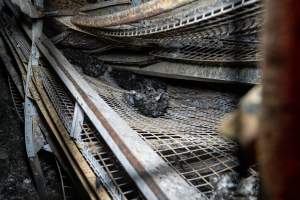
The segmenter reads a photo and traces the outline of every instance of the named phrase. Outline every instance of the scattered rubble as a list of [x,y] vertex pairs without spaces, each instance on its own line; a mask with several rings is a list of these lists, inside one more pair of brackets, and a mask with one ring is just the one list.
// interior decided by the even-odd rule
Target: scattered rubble
[[86,74],[93,77],[97,77],[102,75],[107,71],[107,67],[103,64],[103,62],[99,60],[94,56],[89,55],[81,52],[80,50],[72,49],[63,49],[62,51],[67,58],[72,64],[80,66],[85,74]]
[[153,79],[146,78],[142,76],[138,76],[128,72],[112,71],[111,74],[114,79],[119,86],[124,89],[130,91],[123,94],[125,101],[130,105],[137,108],[139,112],[146,116],[153,117],[159,117],[165,113],[169,104],[169,96],[167,90],[167,86],[163,82]]
[[137,108],[140,112],[146,116],[154,117],[158,117],[162,115],[166,112],[168,105],[169,98],[168,93],[162,90],[157,90],[157,91],[152,88],[144,92],[140,93],[133,90],[128,93],[124,93],[124,97],[127,102]]
[[252,175],[247,178],[245,178],[239,179],[238,175],[235,173],[230,173],[223,175],[220,177],[214,177],[211,181],[212,185],[214,186],[214,190],[210,200],[257,200],[258,192],[259,188],[258,177]]

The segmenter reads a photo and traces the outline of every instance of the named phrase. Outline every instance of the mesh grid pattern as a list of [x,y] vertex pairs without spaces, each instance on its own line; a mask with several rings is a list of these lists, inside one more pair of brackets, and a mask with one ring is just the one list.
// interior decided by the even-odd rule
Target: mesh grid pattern
[[262,56],[259,50],[255,44],[249,45],[241,43],[227,43],[221,42],[224,44],[220,45],[214,44],[214,43],[209,46],[206,45],[202,46],[203,45],[198,46],[190,45],[176,50],[172,49],[165,49],[152,52],[151,54],[157,57],[164,58],[179,60],[183,60],[195,62],[208,63],[223,63],[221,64],[227,63],[227,64],[247,62],[253,62],[255,63],[262,60]]
[[[231,96],[226,94],[216,92],[208,91],[202,94],[195,90],[188,90],[181,88],[168,87],[169,92],[171,99],[170,106],[166,114],[159,118],[151,118],[143,116],[136,110],[126,104],[123,100],[122,95],[124,91],[114,87],[102,81],[90,77],[86,77],[90,84],[97,90],[99,94],[139,135],[172,167],[189,183],[200,191],[208,196],[211,194],[213,187],[210,182],[210,179],[215,176],[219,176],[224,173],[234,171],[238,165],[237,161],[233,154],[236,148],[236,144],[218,135],[217,130],[217,126],[222,116],[234,107],[234,103]],[[202,101],[196,105],[192,106],[193,102],[185,102],[187,98]],[[205,105],[204,101],[212,101],[211,106]]]
[[[116,199],[128,199],[132,200],[139,199],[144,199],[135,185],[119,162],[117,160],[111,151],[105,143],[99,136],[100,135],[93,126],[89,120],[85,117],[81,132],[76,144],[96,174],[101,173],[102,179],[100,180],[105,181],[107,188]],[[75,101],[70,97],[62,86],[63,85],[51,72],[44,68],[43,69],[43,80],[44,86],[58,114],[68,131],[71,132],[72,121],[75,105]]]
[[24,120],[24,104],[23,106],[24,101],[18,91],[17,88],[11,78],[8,75],[8,82],[11,96],[14,106],[16,112],[19,118],[23,123]]

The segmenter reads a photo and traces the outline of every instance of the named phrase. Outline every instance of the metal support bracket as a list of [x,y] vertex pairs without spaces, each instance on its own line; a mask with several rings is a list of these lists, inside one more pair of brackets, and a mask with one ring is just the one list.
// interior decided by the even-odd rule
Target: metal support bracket
[[82,126],[84,118],[84,113],[81,108],[79,104],[76,101],[75,107],[73,119],[72,123],[71,132],[71,137],[75,139],[76,140],[77,140],[79,136],[81,131],[82,131]]

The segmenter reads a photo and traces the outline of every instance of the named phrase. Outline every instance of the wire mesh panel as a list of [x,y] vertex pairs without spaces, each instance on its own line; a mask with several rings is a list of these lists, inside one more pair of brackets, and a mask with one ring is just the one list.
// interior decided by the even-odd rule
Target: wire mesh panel
[[[144,199],[134,183],[108,147],[105,143],[99,136],[100,135],[93,126],[89,120],[85,118],[81,128],[82,130],[77,139],[75,139],[77,146],[93,170],[98,178],[99,184],[103,184],[112,196],[113,199],[128,199],[132,200],[137,199]],[[72,123],[75,105],[75,100],[70,97],[63,86],[63,84],[47,69],[43,67],[43,84],[55,108],[68,131],[71,132]]]
[[213,187],[210,181],[211,178],[235,170],[238,165],[236,158],[233,155],[236,148],[236,144],[218,135],[217,128],[221,118],[225,113],[233,109],[236,104],[235,97],[229,94],[212,91],[205,91],[189,90],[185,88],[173,87],[168,88],[169,94],[171,98],[170,105],[167,112],[164,116],[157,118],[150,118],[142,115],[134,108],[128,105],[123,98],[124,91],[109,84],[105,81],[101,81],[90,77],[86,77],[90,84],[97,90],[99,94],[141,137],[171,166],[189,183],[208,196],[212,193]]
[[10,92],[13,102],[15,110],[18,116],[21,121],[24,121],[24,104],[23,106],[24,101],[19,93],[19,92],[13,82],[11,78],[8,75],[8,81]]
[[108,147],[102,139],[97,136],[98,134],[96,130],[87,118],[82,127],[82,131],[80,135],[80,141],[87,147],[87,151],[92,155],[93,161],[97,163],[94,168],[95,172],[100,171],[99,167],[108,173],[106,174],[110,180],[108,187],[115,190],[115,193],[121,194],[123,199],[144,199],[135,185],[116,158]]
[[262,60],[262,55],[257,46],[257,44],[253,44],[236,42],[229,42],[219,41],[219,45],[217,41],[213,41],[208,44],[191,45],[185,46],[181,48],[175,49],[164,49],[155,51],[150,54],[158,57],[163,58],[178,60],[182,60],[201,63],[214,63],[231,64],[235,63],[240,64],[248,64],[252,63],[256,64],[257,62]]

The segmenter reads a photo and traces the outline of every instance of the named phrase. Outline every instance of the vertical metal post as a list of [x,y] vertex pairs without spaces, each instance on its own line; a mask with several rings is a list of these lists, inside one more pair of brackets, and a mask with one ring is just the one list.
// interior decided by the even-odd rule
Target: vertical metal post
[[[29,162],[33,175],[39,195],[41,199],[47,199],[45,179],[40,165],[39,159],[35,151],[34,128],[35,123],[34,122],[34,117],[37,117],[37,113],[34,107],[33,103],[30,98],[30,86],[32,75],[32,70],[39,67],[39,61],[40,55],[36,45],[36,42],[42,34],[43,22],[42,20],[38,20],[33,22],[32,29],[32,46],[28,64],[27,69],[27,74],[25,86],[25,102],[24,106],[25,120],[25,137],[26,149]],[[43,0],[36,0],[35,5],[39,7],[43,7]]]
[[26,134],[25,135],[25,139],[27,155],[29,158],[35,156],[34,144],[33,143],[33,119],[35,114],[32,102],[29,100],[28,99],[25,103],[24,107],[26,107],[25,112],[25,133],[28,133]]
[[274,200],[285,199],[299,199],[300,177],[300,0],[267,0],[267,19],[264,39],[265,57],[265,61],[263,65],[263,97],[261,123],[261,130],[258,142],[258,157],[265,198]]
[[33,104],[31,100],[27,97],[25,103],[24,108],[25,106],[25,138],[26,150],[29,162],[31,168],[38,192],[42,200],[43,199],[47,199],[46,188],[45,180],[43,174],[40,164],[39,160],[36,153],[34,135],[34,131],[37,127],[34,127],[34,121],[37,116],[37,113]]
[[79,104],[76,101],[75,107],[73,119],[72,123],[71,132],[71,137],[75,139],[76,140],[78,139],[82,130],[82,126],[84,118],[84,113],[81,108]]

